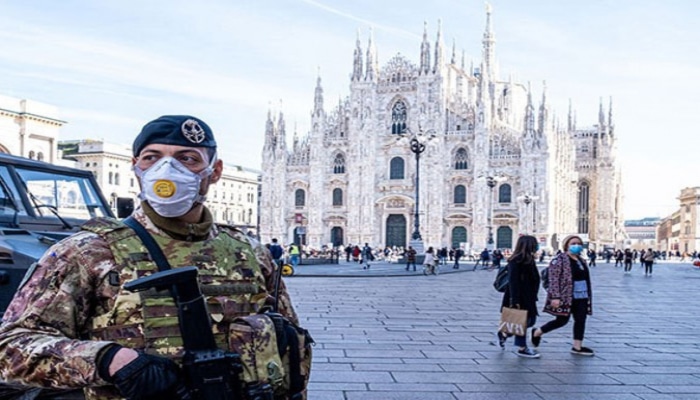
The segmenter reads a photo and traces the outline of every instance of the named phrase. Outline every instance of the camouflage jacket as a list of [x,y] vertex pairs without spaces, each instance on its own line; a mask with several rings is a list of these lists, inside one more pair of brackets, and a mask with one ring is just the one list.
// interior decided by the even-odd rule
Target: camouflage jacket
[[[51,247],[30,271],[5,313],[0,333],[0,379],[15,384],[40,387],[65,388],[97,387],[108,385],[97,373],[96,358],[99,352],[114,341],[90,339],[103,336],[95,334],[95,327],[99,327],[110,309],[114,307],[115,297],[125,290],[114,289],[115,271],[121,271],[112,249],[104,237],[94,232],[82,231]],[[221,235],[227,235],[240,242],[255,259],[263,276],[266,293],[262,293],[263,303],[272,304],[274,290],[273,263],[268,251],[234,228],[214,225],[206,242],[213,242]],[[294,322],[298,320],[283,282],[280,282],[279,311]],[[136,210],[134,216],[154,237],[167,238],[166,234],[153,224],[141,210]],[[171,246],[162,246],[167,257],[172,249],[187,249],[192,242],[170,239]],[[233,260],[213,260],[217,268],[239,268]],[[222,318],[212,315],[212,319],[216,322]],[[117,282],[126,283],[123,276]]]

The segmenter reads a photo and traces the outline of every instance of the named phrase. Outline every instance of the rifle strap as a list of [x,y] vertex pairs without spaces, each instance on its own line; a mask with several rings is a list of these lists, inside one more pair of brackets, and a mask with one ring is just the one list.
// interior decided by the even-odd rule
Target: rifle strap
[[160,271],[171,270],[171,266],[167,260],[162,250],[150,233],[136,219],[130,216],[122,221],[124,224],[133,229],[148,251]]

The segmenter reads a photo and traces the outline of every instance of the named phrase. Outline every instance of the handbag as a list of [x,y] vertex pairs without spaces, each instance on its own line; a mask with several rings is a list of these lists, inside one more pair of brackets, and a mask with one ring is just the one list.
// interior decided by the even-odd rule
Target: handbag
[[505,307],[503,307],[501,313],[501,317],[499,325],[499,331],[509,335],[524,336],[526,335],[527,323],[527,318],[528,310]]

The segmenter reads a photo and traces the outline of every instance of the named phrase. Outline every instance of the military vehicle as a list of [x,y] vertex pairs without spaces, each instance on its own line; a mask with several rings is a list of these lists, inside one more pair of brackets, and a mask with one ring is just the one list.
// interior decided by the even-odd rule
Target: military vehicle
[[[0,153],[0,318],[1,318],[28,269],[52,245],[79,230],[82,223],[93,217],[110,217],[114,216],[95,179],[91,172],[59,166]],[[82,392],[60,392],[22,388],[13,388],[0,383],[0,399],[33,399],[38,398],[73,399],[82,397]]]

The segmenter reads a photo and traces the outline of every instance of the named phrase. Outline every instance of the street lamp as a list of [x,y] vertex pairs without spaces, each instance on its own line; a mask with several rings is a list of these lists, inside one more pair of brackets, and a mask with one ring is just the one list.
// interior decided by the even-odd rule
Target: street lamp
[[505,180],[505,177],[499,176],[492,176],[490,175],[485,177],[486,183],[489,188],[490,195],[488,215],[488,227],[487,225],[488,232],[487,245],[487,249],[492,250],[494,249],[493,226],[493,212],[494,196],[493,189],[499,181]]
[[434,131],[432,129],[424,133],[419,125],[419,133],[413,133],[407,128],[404,133],[399,134],[399,139],[406,137],[406,133],[410,133],[410,139],[409,143],[411,152],[415,155],[416,164],[415,183],[415,196],[414,219],[414,230],[412,234],[411,246],[416,250],[418,254],[422,253],[423,247],[422,238],[420,233],[419,210],[419,195],[420,181],[419,172],[420,156],[426,149],[426,143],[430,140],[435,137]]
[[524,221],[525,221],[524,227],[525,229],[525,233],[530,233],[530,226],[529,209],[529,205],[534,201],[539,199],[539,197],[537,196],[524,195],[517,198],[520,200],[522,200],[525,205]]

